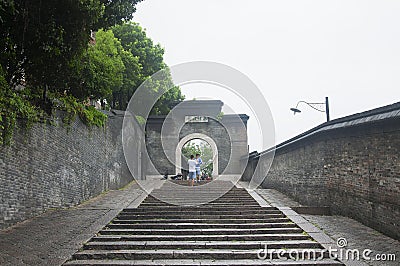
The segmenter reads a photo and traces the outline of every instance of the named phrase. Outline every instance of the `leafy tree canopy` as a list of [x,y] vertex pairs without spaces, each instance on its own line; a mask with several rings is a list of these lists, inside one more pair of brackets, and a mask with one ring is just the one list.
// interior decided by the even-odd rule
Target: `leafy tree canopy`
[[[137,57],[141,66],[139,85],[156,72],[167,67],[163,60],[164,50],[159,44],[154,44],[152,40],[147,36],[145,31],[138,23],[128,22],[120,25],[116,25],[112,29],[115,35],[120,41],[124,49],[129,52],[135,57]],[[151,114],[167,114],[171,108],[184,99],[183,95],[181,93],[180,88],[173,85],[171,76],[169,75],[161,81],[156,82],[150,81],[152,90],[164,93],[152,110]],[[129,99],[137,87],[134,87],[134,89],[127,94]]]
[[121,25],[114,26],[112,29],[116,37],[120,40],[122,45],[126,50],[130,51],[133,55],[138,57],[141,65],[143,66],[142,73],[144,77],[149,76],[162,69],[166,67],[166,65],[163,61],[164,49],[158,44],[154,44],[152,40],[146,36],[145,30],[136,23],[132,22],[128,22]]
[[[151,113],[154,114],[167,114],[173,106],[184,99],[179,87],[174,86],[169,71],[164,71],[157,77],[163,77],[152,81],[151,75],[167,67],[163,60],[163,50],[158,44],[154,45],[151,39],[147,38],[144,30],[135,23],[128,22],[107,31],[99,30],[96,35],[96,40],[95,44],[90,46],[86,53],[82,57],[75,61],[76,75],[77,79],[73,87],[78,89],[72,93],[77,97],[83,98],[88,97],[96,99],[106,99],[112,108],[124,110],[133,94],[140,85],[147,80],[146,88],[148,95],[163,94],[161,98],[157,101]],[[119,32],[122,28],[130,31],[125,31],[123,37],[114,33]],[[149,60],[145,58],[152,58],[157,60]],[[126,43],[129,38],[132,42]]]
[[69,82],[68,75],[74,74],[69,67],[72,59],[86,50],[91,30],[95,30],[101,27],[107,28],[132,18],[136,4],[142,0],[67,0],[63,1],[41,0],[0,0],[0,35],[1,65],[6,72],[5,77],[10,85],[24,84],[35,86],[48,86],[53,90],[63,91]]
[[[95,113],[94,108],[89,108],[83,103],[89,98],[109,103],[113,108],[124,110],[128,101],[139,85],[157,71],[166,67],[163,58],[164,49],[158,44],[154,44],[138,24],[130,22],[136,9],[136,4],[143,0],[66,0],[62,1],[44,0],[0,0],[0,131],[11,132],[17,116],[32,117],[44,110],[50,113],[52,108],[56,106],[57,98],[73,113],[77,113],[92,124],[102,125],[104,117]],[[157,102],[151,113],[158,114],[165,114],[179,101],[183,100],[179,87],[174,87]],[[149,93],[164,92],[172,85],[171,77],[164,82],[158,82]],[[97,32],[96,40],[91,39],[91,32]]]
[[125,65],[122,56],[124,52],[119,40],[115,38],[111,30],[106,31],[101,30],[96,33],[96,45],[89,45],[89,46],[82,56],[73,62],[76,72],[76,80],[74,86],[72,86],[71,93],[75,96],[83,99],[88,97],[96,99],[101,99],[111,95],[113,91],[118,90],[122,85],[124,81]]

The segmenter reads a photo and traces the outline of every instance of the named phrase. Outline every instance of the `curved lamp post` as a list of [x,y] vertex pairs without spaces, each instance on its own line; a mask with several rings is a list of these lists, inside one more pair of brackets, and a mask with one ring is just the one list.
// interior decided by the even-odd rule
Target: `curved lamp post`
[[[296,113],[300,113],[301,111],[298,107],[300,103],[303,103],[307,105],[317,111],[326,113],[326,116],[327,122],[330,121],[329,108],[329,104],[328,97],[325,97],[325,102],[323,103],[311,103],[303,101],[299,101],[296,106],[295,108],[290,108],[291,112],[292,110],[295,116]],[[317,107],[315,107],[319,105],[325,105],[325,110],[320,109]]]

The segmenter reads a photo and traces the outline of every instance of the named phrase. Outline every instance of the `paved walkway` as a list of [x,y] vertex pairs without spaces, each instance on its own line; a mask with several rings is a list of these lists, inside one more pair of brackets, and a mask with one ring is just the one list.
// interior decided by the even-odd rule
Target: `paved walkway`
[[268,202],[273,206],[277,206],[277,207],[281,206],[294,207],[298,207],[302,206],[301,204],[293,200],[282,193],[276,190],[272,189],[256,189],[255,191],[260,195]]
[[[115,218],[88,242],[64,265],[187,265],[342,265],[342,262],[328,258],[324,245],[314,240],[314,235],[321,236],[317,228],[309,234],[302,228],[314,229],[312,225],[289,209],[266,206],[265,201],[255,193],[249,193],[246,189],[237,187],[230,181],[215,180],[201,185],[187,186],[187,181],[165,182],[161,188],[155,190],[136,208],[128,208],[119,213]],[[304,220],[300,225],[294,222],[300,218]],[[205,199],[212,200],[205,204],[201,204]]]
[[82,245],[111,220],[124,208],[140,200],[144,193],[137,184],[132,183],[123,189],[110,191],[86,202],[76,207],[65,209],[49,211],[40,216],[25,221],[5,230],[0,231],[0,265],[60,265],[79,249]]
[[[86,202],[76,207],[60,210],[48,211],[42,215],[24,222],[0,232],[0,265],[60,265],[68,259],[90,238],[110,221],[124,208],[133,208],[140,203],[146,194],[141,190],[137,184],[133,183],[120,190],[111,191]],[[371,256],[378,254],[395,254],[396,262],[366,261],[370,265],[399,265],[400,257],[400,242],[384,235],[354,220],[345,217],[335,216],[301,215],[306,219],[335,240],[341,237],[346,237],[348,244],[348,248],[362,250],[367,248],[372,250]],[[282,206],[297,207],[301,205],[279,192],[274,190],[259,189],[255,191],[264,198],[266,202],[272,206]]]
[[385,235],[352,219],[341,216],[329,216],[307,215],[303,215],[306,219],[319,228],[328,235],[334,239],[336,239],[344,237],[347,241],[349,249],[357,249],[361,251],[368,249],[372,250],[370,257],[372,258],[377,254],[384,254],[385,257],[389,254],[395,254],[396,258],[396,261],[365,261],[369,265],[400,265],[400,242]]
[[[384,265],[400,265],[400,242],[385,235],[371,228],[366,226],[355,220],[343,216],[301,215],[307,220],[321,230],[335,241],[340,238],[345,238],[347,241],[347,249],[357,249],[361,252],[366,249],[370,249],[372,251],[370,255],[371,258],[378,254],[390,255],[388,254],[395,254],[397,260],[393,261],[369,261],[363,260],[366,264],[379,266]],[[256,189],[255,191],[260,195],[272,206],[279,206],[298,207],[302,205],[280,192],[273,189]]]

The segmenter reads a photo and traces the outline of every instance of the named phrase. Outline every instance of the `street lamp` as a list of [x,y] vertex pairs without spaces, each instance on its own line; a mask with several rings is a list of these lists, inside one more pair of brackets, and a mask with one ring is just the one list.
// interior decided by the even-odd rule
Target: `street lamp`
[[[303,103],[320,112],[322,112],[326,113],[326,116],[327,122],[330,121],[329,108],[329,104],[328,97],[325,97],[325,103],[311,103],[303,101],[299,101],[296,106],[295,108],[290,108],[291,112],[292,110],[295,116],[296,113],[300,113],[301,111],[302,110],[298,109],[298,105],[301,103]],[[325,105],[325,110],[320,109],[317,107],[315,107],[320,105]]]

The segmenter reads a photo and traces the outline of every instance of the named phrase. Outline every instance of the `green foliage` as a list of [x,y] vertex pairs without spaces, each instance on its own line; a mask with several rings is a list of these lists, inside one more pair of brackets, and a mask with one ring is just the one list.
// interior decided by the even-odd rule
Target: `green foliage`
[[[167,67],[163,60],[164,49],[158,44],[154,44],[152,40],[147,37],[145,30],[136,23],[132,22],[127,22],[112,28],[114,34],[120,41],[125,51],[129,52],[132,56],[138,60],[135,66],[140,66],[135,68],[136,72],[135,75],[136,79],[131,81],[133,82],[121,91],[114,94],[114,98],[122,97],[124,99],[130,99],[130,98],[136,90],[138,86],[146,80],[149,85],[149,94],[159,92],[165,93],[157,102],[152,110],[151,114],[167,114],[176,104],[184,99],[179,87],[174,86],[169,72],[165,72],[166,76],[156,81],[150,79],[151,75]],[[122,109],[126,109],[126,103],[120,102],[118,106]],[[112,106],[117,106],[117,103]]]
[[153,107],[150,114],[155,115],[161,115],[166,114],[177,104],[185,98],[181,93],[181,89],[173,84],[171,75],[170,75],[169,71],[164,71],[158,75],[157,80],[155,80],[150,77],[146,80],[146,87],[148,87],[149,94],[158,95],[162,95],[157,101]]
[[75,82],[77,90],[72,94],[81,99],[88,97],[96,99],[106,99],[113,109],[118,109],[122,110],[126,109],[128,102],[138,87],[146,80],[149,85],[149,95],[156,93],[165,93],[157,102],[152,110],[152,114],[167,114],[171,109],[178,102],[184,99],[179,88],[174,86],[169,71],[165,72],[165,77],[156,81],[152,80],[150,76],[156,72],[166,67],[163,61],[163,49],[158,45],[154,45],[151,39],[147,38],[144,30],[136,23],[129,22],[113,27],[112,30],[99,30],[96,35],[96,41],[95,45],[90,45],[86,53],[81,57],[74,61],[74,66],[76,70],[76,80]]
[[91,126],[104,127],[107,120],[107,116],[92,106],[87,106],[82,103],[78,102],[73,96],[68,95],[66,96],[59,96],[57,97],[53,96],[53,101],[57,102],[56,109],[62,110],[66,112],[65,117],[64,115],[63,121],[66,125],[70,125],[77,115],[86,125]]
[[78,59],[73,62],[76,74],[75,90],[72,91],[72,94],[80,99],[84,99],[88,97],[96,99],[102,99],[110,97],[113,91],[119,89],[123,83],[123,76],[125,68],[121,55],[122,46],[110,30],[106,31],[101,30],[96,33],[96,45],[90,45],[85,53]]
[[101,18],[94,28],[96,29],[103,28],[107,28],[119,24],[123,21],[128,21],[132,19],[133,15],[136,11],[136,4],[143,0],[100,0],[100,2],[104,8],[104,12]]
[[[27,129],[31,128],[34,122],[38,122],[41,117],[45,118],[45,113],[39,107],[32,105],[27,96],[23,93],[16,91],[5,86],[4,79],[0,80],[1,85],[0,96],[0,145],[4,144],[9,145],[11,142],[13,133],[17,124],[17,118],[20,122],[20,125]],[[72,96],[59,96],[57,98],[51,94],[50,99],[56,103],[53,108],[65,111],[66,113],[62,121],[68,126],[77,117],[77,114],[86,125],[91,126],[104,127],[107,120],[107,116],[92,106],[85,106],[84,104],[80,103]],[[32,98],[36,98],[33,95]]]
[[224,115],[224,112],[220,112],[217,116],[216,119],[219,121],[221,121]]
[[0,144],[10,144],[12,137],[12,135],[16,125],[17,118],[23,118],[23,125],[27,128],[31,127],[34,122],[38,120],[39,116],[41,113],[39,109],[34,106],[21,95],[16,91],[11,90],[4,77],[2,70],[0,66]]
[[20,83],[30,87],[43,87],[48,86],[52,92],[62,92],[74,87],[74,70],[71,66],[71,62],[82,55],[87,48],[90,37],[90,32],[99,28],[107,28],[123,22],[132,18],[136,4],[141,0],[86,0],[72,1],[9,0],[0,2],[0,19],[1,23],[0,32],[0,61],[3,69],[7,71],[5,78],[12,88]]
[[79,115],[82,120],[88,125],[91,126],[104,127],[107,120],[107,116],[92,106],[84,106],[86,107],[82,109],[82,113]]
[[146,123],[146,119],[145,121],[144,117],[137,115],[136,114],[136,119],[140,125],[144,125]]
[[164,49],[158,44],[154,44],[152,40],[148,38],[145,31],[138,23],[130,22],[125,23],[114,27],[112,29],[116,37],[120,40],[122,45],[124,49],[131,52],[133,56],[138,57],[140,63],[142,67],[141,73],[144,78],[152,75],[158,71],[166,67],[166,65],[163,61]]
[[[106,116],[93,108],[83,104],[88,98],[102,101],[114,108],[124,110],[130,98],[141,83],[153,74],[166,66],[162,59],[164,51],[159,44],[154,44],[139,25],[129,21],[132,17],[139,0],[81,0],[77,1],[3,0],[0,4],[0,90],[0,118],[1,144],[10,140],[17,118],[21,118],[29,126],[46,112],[49,116],[54,108],[65,110],[67,114],[64,120],[68,125],[77,115],[88,125],[104,126]],[[151,113],[158,114],[166,114],[175,104],[183,99],[179,87],[172,87],[156,104]],[[148,93],[164,92],[173,85],[169,75],[163,82],[154,82],[155,88]],[[91,42],[90,33],[99,29],[95,40]]]

